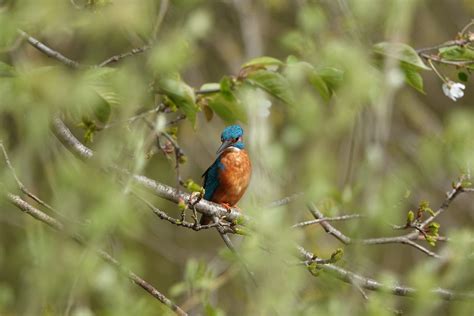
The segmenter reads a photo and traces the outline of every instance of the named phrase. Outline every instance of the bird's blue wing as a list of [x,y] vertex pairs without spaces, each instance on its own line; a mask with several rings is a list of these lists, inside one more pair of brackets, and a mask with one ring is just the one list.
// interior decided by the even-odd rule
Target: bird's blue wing
[[220,169],[221,171],[224,167],[220,160],[219,156],[212,165],[206,170],[202,176],[204,177],[204,188],[205,190],[204,199],[208,200],[212,200],[212,198],[219,185],[219,179],[218,175]]

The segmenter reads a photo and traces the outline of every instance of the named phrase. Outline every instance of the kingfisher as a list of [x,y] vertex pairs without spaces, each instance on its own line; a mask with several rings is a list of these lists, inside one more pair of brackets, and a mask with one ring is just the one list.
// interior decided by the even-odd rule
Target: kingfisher
[[[231,207],[235,207],[237,202],[241,199],[249,184],[251,175],[251,164],[249,156],[245,148],[243,140],[243,129],[238,125],[232,125],[225,128],[221,134],[221,145],[216,153],[217,157],[213,164],[203,173],[204,183],[203,185],[205,190],[204,199],[220,204],[229,210]],[[212,223],[212,217],[203,215],[200,222],[201,225],[206,225]]]

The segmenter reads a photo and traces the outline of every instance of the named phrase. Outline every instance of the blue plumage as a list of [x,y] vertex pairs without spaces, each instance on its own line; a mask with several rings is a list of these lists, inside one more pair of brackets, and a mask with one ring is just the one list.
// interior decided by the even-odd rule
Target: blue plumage
[[223,170],[224,169],[224,165],[220,162],[220,157],[218,157],[212,165],[206,170],[202,176],[204,177],[204,188],[205,190],[204,199],[209,200],[211,200],[214,193],[218,187],[219,186],[219,182],[218,175],[219,169]]
[[240,137],[243,135],[243,129],[238,125],[232,125],[225,128],[221,135],[221,139],[222,141]]

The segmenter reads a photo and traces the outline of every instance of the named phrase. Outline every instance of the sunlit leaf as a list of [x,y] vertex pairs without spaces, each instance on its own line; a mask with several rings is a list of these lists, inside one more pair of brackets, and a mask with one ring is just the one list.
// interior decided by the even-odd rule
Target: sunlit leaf
[[290,105],[294,103],[294,98],[288,81],[285,77],[278,73],[264,70],[259,70],[249,74],[246,79],[251,84],[259,87],[275,97]]
[[474,50],[468,47],[453,46],[449,46],[449,47],[440,48],[439,51],[439,55],[443,58],[451,60],[459,61],[460,60],[465,60],[474,61]]
[[404,72],[405,82],[409,85],[411,86],[418,91],[424,93],[423,84],[423,79],[419,72],[419,69],[418,69],[407,64],[402,63],[402,71]]
[[310,82],[315,88],[319,93],[323,99],[326,102],[330,100],[332,93],[328,86],[321,76],[317,73],[317,72],[313,71],[309,73],[308,78]]
[[426,66],[422,60],[418,55],[414,49],[408,45],[401,43],[395,43],[383,42],[375,45],[373,47],[374,52],[378,54],[393,58],[406,63],[414,67],[425,70],[432,70],[427,66]]
[[316,71],[319,76],[324,80],[330,90],[334,90],[342,83],[344,75],[344,71],[333,67],[324,67],[322,68],[318,68]]
[[222,119],[227,123],[235,123],[236,121],[247,122],[246,112],[243,108],[242,104],[237,100],[233,94],[224,93],[220,93],[208,99],[208,106]]
[[251,60],[242,65],[241,68],[252,67],[263,67],[265,68],[269,66],[280,66],[284,65],[284,63],[278,59],[271,57],[265,56],[261,56],[263,57],[258,57]]

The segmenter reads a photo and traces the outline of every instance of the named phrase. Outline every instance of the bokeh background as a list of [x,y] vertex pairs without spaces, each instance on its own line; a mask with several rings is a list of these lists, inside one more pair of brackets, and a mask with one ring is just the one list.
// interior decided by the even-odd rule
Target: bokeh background
[[[325,274],[314,278],[298,261],[293,248],[297,242],[324,259],[342,245],[316,225],[295,231],[290,225],[312,218],[305,206],[313,201],[326,216],[355,213],[367,216],[363,219],[335,225],[354,239],[397,235],[389,224],[405,224],[408,210],[415,210],[424,199],[436,210],[459,175],[471,173],[474,162],[474,96],[472,78],[468,80],[464,97],[455,103],[442,94],[441,81],[431,70],[422,72],[425,94],[404,84],[396,65],[382,66],[375,60],[372,45],[384,41],[404,42],[415,48],[429,47],[452,39],[474,16],[474,2],[467,0],[384,1],[362,0],[324,0],[318,1],[248,0],[104,1],[0,0],[0,61],[15,68],[15,78],[0,77],[0,135],[20,179],[31,190],[54,207],[69,230],[83,234],[90,240],[90,248],[83,249],[26,215],[4,200],[0,201],[0,315],[152,315],[169,313],[167,309],[95,256],[93,248],[103,247],[193,315],[383,315],[398,310],[410,315],[447,314],[472,315],[473,302],[444,302],[424,294],[423,290],[440,287],[469,292],[473,290],[474,195],[462,194],[439,219],[441,235],[451,238],[449,243],[438,242],[435,247],[425,246],[447,258],[439,261],[406,245],[347,246],[338,265],[370,277],[420,288],[423,293],[417,298],[398,298],[384,293],[370,293],[366,301],[357,289]],[[243,63],[264,54],[284,61],[291,55],[316,67],[335,67],[344,75],[330,101],[323,98],[296,74],[288,74],[296,103],[288,105],[256,88],[238,94],[246,119],[241,123],[254,168],[252,183],[239,206],[258,223],[258,230],[252,236],[232,238],[259,282],[255,288],[236,258],[231,255],[215,230],[194,232],[157,219],[144,204],[125,193],[134,189],[103,169],[114,163],[175,187],[176,183],[174,160],[155,150],[148,126],[141,120],[123,124],[125,119],[154,107],[161,99],[149,91],[152,81],[163,74],[179,73],[184,82],[197,89],[206,83],[219,82],[223,76],[237,75]],[[51,132],[51,120],[59,113],[80,141],[87,141],[80,120],[90,115],[95,101],[87,89],[96,82],[87,73],[69,68],[37,51],[16,32],[19,28],[82,65],[96,65],[112,56],[146,45],[156,30],[156,39],[149,50],[109,65],[116,70],[109,74],[106,90],[113,92],[109,122],[119,123],[96,133],[88,144],[100,158],[87,164],[73,156]],[[227,123],[215,114],[210,121],[201,110],[194,125],[186,119],[175,125],[177,139],[187,159],[180,167],[181,177],[200,183],[200,176],[215,158],[220,132]],[[175,218],[181,216],[178,207],[137,188],[138,193]],[[0,177],[3,191],[19,192],[2,159]],[[284,207],[267,208],[269,202],[301,192],[305,193]],[[180,111],[149,116],[157,122],[171,121]],[[439,71],[457,81],[458,69],[439,65]]]

